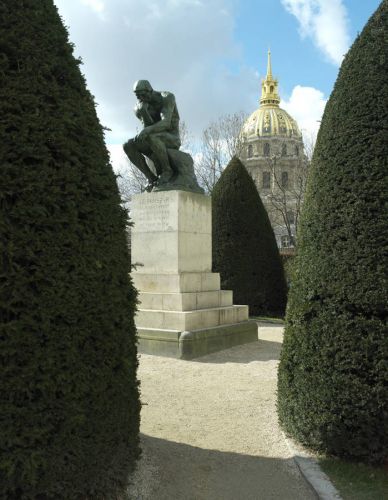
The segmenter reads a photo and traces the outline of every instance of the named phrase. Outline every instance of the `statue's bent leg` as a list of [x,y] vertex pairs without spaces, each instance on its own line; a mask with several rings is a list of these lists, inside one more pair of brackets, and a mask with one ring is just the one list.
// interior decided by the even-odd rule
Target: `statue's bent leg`
[[146,177],[151,184],[155,183],[157,178],[153,172],[149,168],[141,151],[141,146],[133,139],[128,140],[123,146],[124,151],[129,159]]
[[175,140],[173,145],[170,139],[169,134],[153,134],[148,137],[148,145],[152,153],[152,158],[154,162],[157,169],[159,176],[160,174],[159,181],[161,183],[165,183],[169,181],[172,177],[174,175],[174,171],[170,163],[167,151],[167,147],[176,147]]
[[162,140],[155,136],[151,135],[148,139],[148,144],[152,152],[152,155],[157,165],[158,172],[165,177],[169,175],[171,176],[173,172],[172,171],[167,153],[166,147]]

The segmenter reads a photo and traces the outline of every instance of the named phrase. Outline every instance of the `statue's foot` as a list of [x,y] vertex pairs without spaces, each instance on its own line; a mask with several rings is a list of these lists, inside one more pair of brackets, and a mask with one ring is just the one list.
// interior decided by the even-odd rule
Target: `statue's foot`
[[174,174],[173,170],[172,169],[168,169],[163,171],[158,180],[158,185],[165,184],[167,184],[172,178]]
[[157,183],[157,179],[153,180],[149,180],[147,185],[145,186],[143,191],[151,192],[154,187],[155,187]]

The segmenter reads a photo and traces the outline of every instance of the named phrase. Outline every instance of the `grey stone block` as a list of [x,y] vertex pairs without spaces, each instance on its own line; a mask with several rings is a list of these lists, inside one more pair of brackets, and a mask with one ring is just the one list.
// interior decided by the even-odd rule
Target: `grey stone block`
[[258,341],[258,329],[256,321],[246,321],[241,323],[222,325],[215,327],[182,332],[177,330],[169,330],[145,328],[138,328],[138,336],[139,340],[138,351],[142,353],[188,360],[243,344]]

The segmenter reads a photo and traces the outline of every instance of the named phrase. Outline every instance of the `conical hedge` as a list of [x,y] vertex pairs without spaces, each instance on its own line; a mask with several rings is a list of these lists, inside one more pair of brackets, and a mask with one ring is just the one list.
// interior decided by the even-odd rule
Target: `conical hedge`
[[345,57],[336,84],[326,107],[318,137],[300,227],[295,274],[291,288],[286,320],[286,331],[279,370],[278,391],[278,406],[281,423],[289,433],[310,447],[343,457],[372,462],[383,461],[387,453],[387,358],[386,325],[388,218],[387,207],[387,163],[388,151],[387,128],[388,110],[386,37],[388,25],[388,1],[383,1]]
[[0,499],[94,499],[115,499],[124,489],[138,453],[139,402],[134,317],[136,295],[129,277],[129,259],[126,246],[126,214],[120,206],[120,199],[92,97],[86,88],[65,29],[51,0],[1,0],[0,5],[0,170],[0,270],[0,361],[2,369],[0,387]]
[[273,231],[266,211],[261,201],[259,194],[251,177],[239,159],[235,157],[231,160],[213,189],[212,200],[213,271],[221,274],[221,288],[233,290],[235,304],[248,304],[250,315],[282,316],[285,310],[287,289],[281,262]]

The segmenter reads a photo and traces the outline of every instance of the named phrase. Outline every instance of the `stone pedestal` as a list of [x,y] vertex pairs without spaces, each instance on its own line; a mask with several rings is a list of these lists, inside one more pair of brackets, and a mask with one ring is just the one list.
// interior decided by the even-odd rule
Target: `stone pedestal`
[[137,195],[133,197],[131,215],[134,224],[131,235],[132,264],[138,266],[132,274],[135,285],[139,292],[140,303],[136,318],[139,340],[139,352],[189,359],[240,344],[257,340],[257,324],[248,320],[248,305],[233,305],[232,291],[220,290],[220,277],[218,273],[212,273],[211,226],[211,198],[205,195],[183,191],[162,191]]

